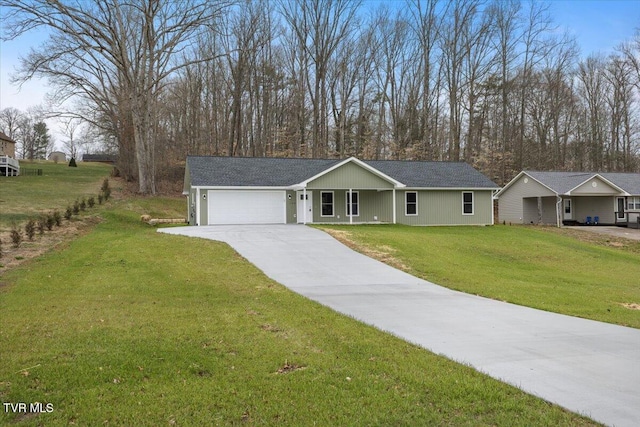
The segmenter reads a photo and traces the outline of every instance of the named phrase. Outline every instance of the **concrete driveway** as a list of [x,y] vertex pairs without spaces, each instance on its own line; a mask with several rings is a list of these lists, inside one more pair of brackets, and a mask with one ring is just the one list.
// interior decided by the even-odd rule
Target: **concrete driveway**
[[640,426],[640,330],[540,311],[453,291],[414,277],[351,250],[322,231],[300,225],[271,225],[267,226],[219,226],[171,228],[158,230],[166,233],[205,238],[225,242],[273,279],[302,295],[451,359],[468,364],[485,373],[545,399],[609,425]]
[[618,237],[633,240],[640,240],[640,229],[636,229],[623,227],[611,226],[578,226],[574,227],[571,227],[571,229],[575,229],[580,231],[587,232],[615,237]]

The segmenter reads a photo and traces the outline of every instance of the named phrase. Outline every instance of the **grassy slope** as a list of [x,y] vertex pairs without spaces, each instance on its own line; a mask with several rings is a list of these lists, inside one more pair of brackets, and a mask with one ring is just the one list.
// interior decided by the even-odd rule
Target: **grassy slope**
[[43,169],[43,176],[0,177],[0,230],[9,228],[13,221],[22,222],[41,213],[56,209],[62,211],[77,198],[93,196],[97,197],[103,179],[109,176],[112,167],[104,164],[78,162],[78,168],[69,168],[66,163],[56,163],[45,161],[32,163],[21,161],[21,167],[36,168]]
[[[0,300],[0,399],[4,402],[51,402],[55,411],[33,417],[20,417],[0,411],[0,425],[22,418],[22,425],[167,425],[228,425],[244,423],[251,425],[589,425],[588,421],[464,367],[328,310],[274,283],[222,243],[159,234],[139,221],[140,206],[133,200],[102,214],[105,219],[93,232],[70,243],[67,248],[38,259],[1,277]],[[165,209],[167,203],[160,199],[143,199],[144,210]]]
[[586,243],[573,238],[531,227],[418,227],[396,226],[359,226],[355,227],[330,227],[339,230],[345,230],[358,245],[389,252],[404,264],[412,274],[453,289],[550,311],[640,328],[640,311],[623,307],[620,303],[640,303],[640,244],[633,244],[624,249]]

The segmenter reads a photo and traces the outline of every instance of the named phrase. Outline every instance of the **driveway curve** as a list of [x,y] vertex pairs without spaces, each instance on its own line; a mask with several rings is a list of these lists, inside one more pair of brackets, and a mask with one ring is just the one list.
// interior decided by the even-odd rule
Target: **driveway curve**
[[268,276],[296,292],[329,307],[456,361],[467,364],[495,378],[516,386],[527,392],[611,426],[640,426],[640,330],[541,311],[450,290],[410,275],[351,250],[322,231],[301,225],[243,225],[166,228],[158,231],[226,242]]

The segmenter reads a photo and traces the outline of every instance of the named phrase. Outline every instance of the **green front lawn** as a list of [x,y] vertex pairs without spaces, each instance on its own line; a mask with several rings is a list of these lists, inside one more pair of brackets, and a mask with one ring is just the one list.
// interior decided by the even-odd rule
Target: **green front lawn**
[[[593,425],[590,421],[478,373],[318,305],[273,282],[222,243],[161,234],[139,221],[140,211],[165,210],[167,199],[148,198],[118,202],[100,211],[104,219],[94,230],[66,246],[0,276],[0,399],[3,403],[34,402],[51,403],[52,412],[38,415],[0,411],[0,424],[37,425],[286,425],[295,426],[318,425]],[[390,239],[389,243],[419,253],[428,233],[443,234],[439,240],[452,248],[430,247],[431,258],[455,251],[456,234],[471,230],[380,228],[350,228],[370,239]],[[417,232],[416,244],[406,245],[409,231]],[[509,234],[497,227],[471,231]],[[463,265],[471,263],[470,254],[454,261]],[[494,256],[478,250],[483,263]],[[495,280],[506,268],[491,275]]]
[[62,211],[78,198],[92,196],[97,197],[104,178],[109,176],[112,166],[99,163],[90,163],[78,162],[78,168],[68,167],[67,163],[56,163],[48,161],[42,161],[32,162],[20,161],[21,168],[43,169],[43,174],[39,176],[34,175],[11,177],[0,177],[0,231],[9,229],[12,222],[20,223],[37,216],[43,212],[47,212],[57,209]]
[[623,248],[609,247],[596,243],[589,243],[542,228],[504,226],[482,227],[413,227],[397,225],[350,226],[320,226],[328,231],[337,230],[361,250],[395,261],[413,275],[456,290],[554,312],[640,328],[640,310],[627,308],[624,304],[640,304],[640,242],[630,244]]

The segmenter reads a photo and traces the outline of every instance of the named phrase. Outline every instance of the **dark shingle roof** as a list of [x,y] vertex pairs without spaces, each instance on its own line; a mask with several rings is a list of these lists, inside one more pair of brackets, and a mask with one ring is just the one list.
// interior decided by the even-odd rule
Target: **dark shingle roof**
[[340,160],[281,158],[222,157],[188,156],[187,163],[191,176],[191,185],[198,186],[290,186],[301,182],[323,171],[340,162]]
[[[192,186],[271,186],[284,187],[298,184],[321,173],[345,160],[325,159],[276,158],[222,157],[188,156],[187,163]],[[455,162],[384,161],[363,161],[368,165],[409,187],[426,188],[481,188],[494,189],[499,187],[468,164]]]
[[630,194],[640,194],[640,174],[634,173],[607,173],[585,172],[552,172],[526,171],[524,172],[559,194],[565,194],[594,176],[599,175],[613,184]]
[[635,195],[640,195],[640,174],[636,173],[601,173],[600,175],[603,177],[626,191],[627,193]]
[[463,162],[410,161],[402,161],[384,160],[382,161],[366,161],[364,162],[383,173],[403,183],[408,187],[423,188],[499,188],[495,183],[468,164]]
[[559,194],[564,194],[586,181],[590,178],[594,176],[594,173],[576,172],[551,172],[529,171],[524,172],[548,187],[555,192]]

